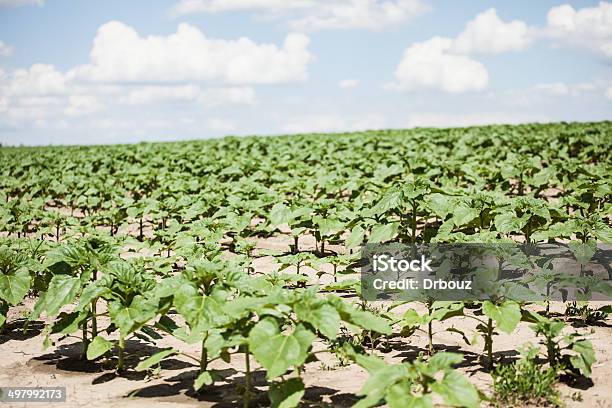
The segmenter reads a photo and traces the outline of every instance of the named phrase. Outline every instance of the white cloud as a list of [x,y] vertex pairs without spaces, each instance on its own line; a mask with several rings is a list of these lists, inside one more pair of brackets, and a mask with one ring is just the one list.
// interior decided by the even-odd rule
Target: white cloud
[[390,89],[402,89],[411,91],[421,89],[437,89],[451,93],[457,93],[473,91],[481,91],[487,87],[489,79],[488,71],[482,63],[470,57],[469,54],[497,54],[510,51],[519,51],[528,47],[534,36],[535,29],[528,27],[524,22],[517,20],[505,22],[499,18],[495,9],[491,8],[480,13],[472,20],[467,23],[463,31],[456,38],[434,37],[426,41],[414,43],[404,51],[404,55],[395,71],[396,83],[386,86]]
[[180,15],[198,13],[212,13],[234,11],[262,11],[275,12],[302,8],[307,7],[311,7],[317,3],[313,0],[293,0],[289,1],[285,0],[180,0],[172,9],[172,13],[176,15]]
[[602,85],[601,81],[596,81],[600,83],[584,82],[568,84],[561,82],[537,84],[530,88],[529,91],[544,94],[551,96],[577,96],[595,91]]
[[608,87],[605,93],[605,97],[608,99],[612,100],[612,86],[611,86],[609,87]]
[[492,124],[516,124],[521,123],[544,122],[550,121],[547,117],[542,115],[520,114],[516,114],[500,112],[478,113],[450,113],[418,112],[410,114],[406,126],[409,127],[457,127],[472,126]]
[[396,88],[408,90],[429,89],[440,89],[446,92],[455,93],[483,90],[488,85],[489,75],[483,64],[466,56],[450,53],[453,42],[451,38],[435,37],[424,42],[414,44],[405,51],[402,59],[395,72],[397,81]]
[[310,39],[302,34],[288,34],[281,48],[271,44],[257,44],[245,36],[235,40],[212,39],[207,37],[197,28],[185,23],[179,25],[176,33],[165,36],[154,36],[142,37],[131,27],[117,21],[111,21],[101,26],[98,30],[90,56],[90,64],[76,68],[73,73],[78,78],[95,81],[123,82],[134,81],[220,81],[231,84],[270,84],[302,81],[307,78],[307,66],[314,58],[307,48]]
[[522,21],[516,20],[506,23],[499,18],[495,9],[491,8],[479,14],[471,21],[467,23],[465,28],[453,42],[453,51],[460,53],[491,53],[495,54],[510,51],[519,51],[525,49],[530,43],[532,39],[532,30]]
[[164,85],[136,86],[126,87],[127,92],[121,97],[118,102],[129,105],[138,105],[155,104],[163,102],[197,102],[208,106],[212,106],[228,104],[251,104],[255,103],[255,92],[253,88],[248,86],[234,87],[204,88],[194,84],[188,84],[186,85]]
[[2,100],[3,109],[0,110],[13,125],[23,122],[28,123],[32,121],[43,121],[49,118],[59,117],[63,115],[74,116],[92,113],[100,109],[101,105],[94,94],[97,90],[94,86],[90,89],[71,83],[67,75],[57,70],[54,66],[46,64],[34,64],[28,69],[18,69],[9,74],[0,75],[0,96]]
[[174,15],[197,13],[214,13],[228,11],[247,11],[256,12],[260,16],[275,19],[283,16],[289,20],[289,26],[300,31],[311,31],[331,29],[360,29],[379,30],[411,20],[426,11],[428,7],[420,0],[181,0],[171,9]]
[[560,44],[564,43],[569,45],[588,48],[605,58],[612,58],[612,4],[607,2],[602,1],[596,7],[588,7],[577,10],[567,4],[551,8],[548,13],[547,18],[547,25],[545,33]]
[[70,95],[68,98],[68,105],[64,111],[67,115],[72,116],[77,116],[90,114],[100,110],[102,106],[99,100],[95,96],[89,95]]
[[0,93],[11,96],[45,95],[61,95],[66,93],[67,89],[66,85],[67,79],[66,75],[61,72],[56,70],[54,66],[46,64],[34,64],[28,69],[19,69],[13,72],[9,81],[5,84],[0,84]]
[[289,134],[300,133],[346,132],[351,131],[358,131],[374,129],[380,129],[386,126],[386,119],[383,115],[377,114],[371,114],[357,119],[353,118],[349,120],[337,114],[314,114],[293,118],[282,126],[282,131]]
[[13,51],[12,47],[0,40],[0,57],[4,57],[9,56],[11,55]]
[[601,80],[595,80],[590,82],[566,83],[562,82],[542,83],[536,84],[526,88],[518,89],[511,89],[499,92],[490,93],[489,97],[493,99],[504,101],[508,106],[528,108],[532,109],[538,107],[547,106],[555,100],[578,101],[574,98],[581,98],[583,104],[586,98],[598,98],[601,96],[597,91],[605,88],[609,82]]
[[218,132],[230,132],[236,129],[236,126],[231,120],[222,118],[214,118],[207,121],[207,127],[213,131]]
[[32,5],[36,5],[41,6],[44,4],[44,0],[0,0],[0,7],[15,7]]
[[292,20],[290,26],[298,30],[312,31],[330,29],[362,29],[379,30],[408,21],[423,13],[428,8],[418,0],[397,0],[393,1],[363,0],[351,0],[349,1],[321,1],[311,14]]
[[187,85],[169,86],[147,86],[135,87],[135,89],[131,89],[119,99],[119,102],[130,105],[140,105],[156,103],[162,101],[193,101],[198,97],[201,92],[200,88],[192,84]]
[[356,87],[359,83],[359,81],[355,79],[345,79],[340,81],[339,80],[338,86],[342,88],[351,88]]
[[100,27],[91,50],[89,64],[78,66],[63,72],[48,64],[35,64],[30,67],[5,73],[0,68],[0,121],[14,127],[44,125],[49,127],[51,122],[58,123],[64,118],[90,114],[111,109],[118,104],[127,105],[126,110],[141,105],[161,106],[165,103],[184,102],[188,106],[201,108],[232,104],[252,105],[258,103],[253,85],[279,83],[304,80],[307,75],[307,65],[313,57],[307,50],[308,38],[301,34],[289,34],[281,47],[271,44],[258,44],[247,38],[232,40],[209,39],[197,29],[182,23],[174,35],[142,37],[131,27],[118,22],[110,22]]

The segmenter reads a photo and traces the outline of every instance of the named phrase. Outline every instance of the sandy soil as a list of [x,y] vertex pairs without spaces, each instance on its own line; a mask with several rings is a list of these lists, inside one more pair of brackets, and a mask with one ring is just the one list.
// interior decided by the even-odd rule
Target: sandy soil
[[[197,346],[191,346],[167,336],[153,345],[139,340],[127,341],[128,363],[132,368],[120,376],[116,375],[108,361],[80,361],[81,344],[77,338],[69,338],[56,343],[54,347],[43,350],[43,337],[40,333],[46,322],[37,320],[25,334],[20,330],[24,317],[35,303],[35,299],[27,299],[25,303],[10,310],[5,334],[0,335],[0,386],[65,386],[67,390],[67,403],[52,406],[81,407],[174,407],[193,406],[228,407],[241,406],[239,389],[243,381],[244,359],[238,356],[232,358],[231,364],[213,362],[212,367],[224,371],[228,381],[195,393],[192,389],[193,380],[197,374],[197,366],[190,359],[180,356],[164,361],[158,373],[140,373],[133,370],[139,355],[148,355],[161,348],[175,347],[194,356],[198,355]],[[367,378],[367,374],[356,365],[343,366],[335,355],[327,353],[318,353],[319,361],[307,364],[303,377],[307,386],[304,406],[318,407],[325,406],[349,407],[357,400],[356,394]],[[559,387],[568,407],[612,407],[612,371],[611,352],[612,326],[608,323],[582,328],[567,327],[569,331],[577,331],[587,335],[595,349],[597,361],[593,367],[592,380],[570,386],[562,383]],[[483,348],[482,339],[470,346],[463,341],[460,335],[444,330],[452,325],[468,333],[469,339],[475,327],[474,320],[466,317],[457,317],[445,322],[435,324],[434,342],[436,350],[459,351],[466,356],[460,368],[481,391],[490,394],[490,375],[482,370],[478,360]],[[538,343],[528,323],[521,323],[512,335],[498,335],[494,341],[495,356],[509,362],[518,355],[517,349],[526,342]],[[427,336],[419,331],[407,338],[396,338],[391,341],[391,352],[383,355],[388,362],[410,361],[427,349]],[[253,406],[268,406],[265,396],[265,374],[253,360],[255,384],[263,394]],[[288,240],[283,237],[272,237],[258,243],[258,248],[288,250]],[[254,266],[257,272],[268,273],[278,268],[270,256],[255,260]],[[300,241],[300,250],[314,249],[314,240],[308,236]],[[411,307],[423,314],[425,306],[414,303],[395,310],[398,314]],[[564,305],[557,303],[552,306],[553,312],[563,313]],[[44,402],[1,406],[44,406]],[[311,281],[316,282],[315,271],[306,268]],[[324,275],[322,283],[327,283],[332,278]],[[315,349],[322,349],[324,344],[314,344]]]

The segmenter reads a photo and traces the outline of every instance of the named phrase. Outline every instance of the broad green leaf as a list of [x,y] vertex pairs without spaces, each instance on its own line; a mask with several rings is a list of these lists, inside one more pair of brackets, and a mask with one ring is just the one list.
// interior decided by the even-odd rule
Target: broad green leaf
[[457,371],[452,370],[447,372],[446,372],[442,380],[434,383],[430,386],[432,391],[442,396],[447,405],[460,407],[475,408],[479,407],[479,397],[476,389],[464,375]]
[[120,329],[124,336],[139,329],[144,324],[151,319],[154,318],[157,312],[157,306],[154,300],[150,299],[147,299],[141,295],[136,295],[129,306],[126,306],[116,301],[110,302],[108,305],[109,314],[113,323]]
[[103,355],[109,351],[113,348],[113,343],[109,341],[98,335],[92,341],[88,346],[86,354],[88,360],[93,360]]
[[346,242],[346,246],[349,250],[350,249],[354,248],[362,244],[365,235],[365,231],[360,225],[356,225],[351,231],[351,235],[347,238]]
[[214,383],[214,381],[210,372],[209,371],[205,371],[201,373],[200,373],[194,382],[194,388],[196,391],[200,389],[205,385],[210,385]]
[[311,305],[304,305],[296,304],[295,311],[298,318],[311,324],[317,329],[326,337],[329,339],[335,339],[340,328],[340,316],[335,308],[327,304],[323,304],[315,308],[308,307]]
[[271,408],[292,408],[297,407],[305,392],[304,384],[301,378],[291,378],[282,382],[275,382],[271,383],[268,393],[271,404]]
[[167,349],[154,354],[146,359],[140,362],[136,367],[136,371],[143,371],[148,369],[153,366],[158,364],[165,358],[171,355],[179,353],[173,349]]
[[467,224],[471,221],[479,216],[478,210],[469,207],[465,205],[457,205],[453,210],[453,215],[452,219],[455,226],[461,226]]
[[369,238],[367,243],[378,243],[385,242],[390,240],[397,235],[399,224],[400,223],[394,222],[386,224],[378,224],[373,227]]
[[80,311],[82,312],[64,313],[65,312],[60,313],[59,318],[53,325],[51,332],[53,334],[57,333],[64,334],[70,334],[76,332],[81,324],[88,316],[88,311]]
[[440,219],[445,220],[447,215],[454,212],[452,211],[455,207],[451,197],[437,193],[433,193],[428,198],[428,206]]
[[42,311],[44,311],[50,316],[56,315],[61,307],[72,302],[76,297],[81,288],[81,280],[76,277],[72,277],[65,275],[57,275],[52,278],[45,296],[40,300],[45,302],[42,306]]
[[253,355],[257,360],[267,371],[267,377],[270,379],[277,377],[285,373],[293,363],[300,358],[300,344],[296,338],[292,335],[281,335],[278,325],[274,319],[270,318],[265,318],[256,324],[250,332],[248,340],[250,349]]
[[499,329],[508,334],[512,333],[520,321],[521,319],[521,309],[518,303],[511,301],[505,301],[500,305],[496,305],[489,301],[484,301],[482,307],[483,313],[494,321]]
[[11,305],[15,306],[21,302],[28,292],[30,287],[30,276],[28,271],[24,268],[18,270],[13,274],[0,274],[0,299],[5,301]]
[[290,208],[285,205],[281,203],[275,204],[270,212],[269,218],[271,223],[276,226],[290,223],[292,219],[292,213]]
[[579,263],[585,265],[589,262],[595,253],[597,249],[597,243],[594,241],[589,241],[585,243],[578,241],[571,241],[568,245],[574,256]]
[[449,368],[453,365],[461,363],[463,361],[463,357],[461,354],[449,352],[438,352],[429,360],[428,365],[430,369],[434,372],[445,370]]
[[387,319],[377,316],[369,312],[356,309],[351,305],[340,300],[334,303],[342,319],[348,322],[356,325],[364,329],[373,331],[384,334],[392,334],[392,329],[390,323]]
[[536,187],[538,187],[546,184],[550,182],[550,181],[555,175],[555,171],[553,167],[545,167],[533,176],[532,180],[532,184]]
[[401,203],[401,193],[398,191],[393,191],[386,194],[372,209],[372,213],[376,215],[381,215],[385,213],[391,209],[397,208]]
[[590,378],[591,374],[591,366],[595,363],[596,359],[594,351],[591,342],[586,340],[582,340],[576,342],[572,344],[571,349],[579,354],[570,357],[570,362],[573,367],[581,372],[585,377]]
[[390,408],[430,408],[434,406],[430,395],[426,394],[421,396],[414,396],[411,390],[410,384],[404,382],[400,382],[389,387],[387,391],[385,399]]

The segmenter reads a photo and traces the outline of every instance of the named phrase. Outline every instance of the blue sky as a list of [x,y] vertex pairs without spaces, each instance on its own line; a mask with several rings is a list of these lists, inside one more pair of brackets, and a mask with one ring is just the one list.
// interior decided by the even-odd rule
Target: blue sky
[[83,144],[192,139],[236,135],[338,131],[425,126],[457,126],[487,123],[508,123],[612,119],[612,6],[609,2],[515,1],[331,0],[200,0],[78,2],[57,0],[0,0],[0,144]]

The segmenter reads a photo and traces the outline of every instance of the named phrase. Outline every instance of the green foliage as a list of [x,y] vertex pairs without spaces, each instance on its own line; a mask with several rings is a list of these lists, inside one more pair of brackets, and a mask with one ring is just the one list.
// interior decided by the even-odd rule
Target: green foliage
[[537,360],[538,349],[530,349],[523,352],[520,359],[509,364],[498,365],[492,372],[494,392],[492,398],[496,406],[508,407],[520,404],[529,404],[537,406],[562,406],[561,397],[555,386],[558,380],[558,374],[553,367],[544,368]]
[[[222,375],[209,364],[219,359],[229,362],[237,354],[246,361],[244,399],[247,406],[253,395],[249,362],[256,361],[266,372],[271,407],[297,407],[305,392],[301,373],[306,363],[317,359],[311,345],[321,341],[347,365],[349,357],[371,373],[358,406],[372,406],[384,400],[390,407],[432,406],[434,394],[452,406],[476,406],[480,396],[468,380],[452,368],[461,358],[451,353],[433,354],[433,339],[440,322],[462,316],[477,318],[491,366],[493,336],[513,332],[525,311],[500,288],[498,296],[477,306],[474,317],[461,302],[426,301],[427,312],[421,315],[412,310],[399,317],[350,298],[361,295],[361,282],[348,275],[358,271],[358,248],[365,243],[387,242],[420,243],[572,240],[569,247],[580,265],[590,261],[598,244],[611,242],[609,164],[612,160],[611,122],[594,123],[476,127],[464,129],[422,129],[266,138],[255,137],[158,144],[48,148],[0,148],[0,329],[11,307],[20,304],[28,294],[40,296],[28,320],[48,319],[45,344],[80,333],[84,358],[116,357],[117,370],[125,370],[125,343],[128,338],[154,343],[167,334],[200,348],[196,357],[182,352],[180,347],[143,357],[136,370],[158,370],[164,359],[179,355],[200,365],[193,387],[198,390],[214,385]],[[559,323],[531,316],[554,370],[589,375],[595,357],[589,342],[577,335],[563,335]],[[391,365],[365,352],[399,337],[398,332],[405,337],[420,329],[428,332],[430,359]],[[533,282],[559,293],[568,282],[549,266]],[[585,275],[569,283],[578,283],[586,300],[593,292],[610,293],[611,287]],[[589,323],[605,318],[606,309],[595,311],[572,305],[567,312]],[[280,270],[262,276],[254,267],[262,257],[270,257]],[[261,239],[272,238],[275,251],[262,249]],[[453,325],[447,330],[468,337]],[[514,374],[529,369],[515,366]]]
[[573,333],[566,335],[561,333],[566,326],[564,322],[558,319],[550,319],[540,316],[535,324],[531,326],[537,336],[543,337],[542,343],[546,349],[546,356],[549,363],[557,372],[590,377],[592,366],[596,360],[592,344],[581,335],[577,333]]
[[411,363],[393,364],[388,364],[373,355],[366,356],[355,352],[349,349],[349,353],[356,363],[368,371],[369,375],[368,379],[357,395],[364,396],[354,407],[374,407],[384,400],[391,408],[410,407],[433,407],[432,395],[436,394],[442,398],[446,405],[458,407],[478,407],[480,399],[477,389],[470,383],[468,379],[457,371],[453,370],[452,366],[461,362],[463,358],[460,354],[444,352],[437,353],[426,362],[419,358]]

